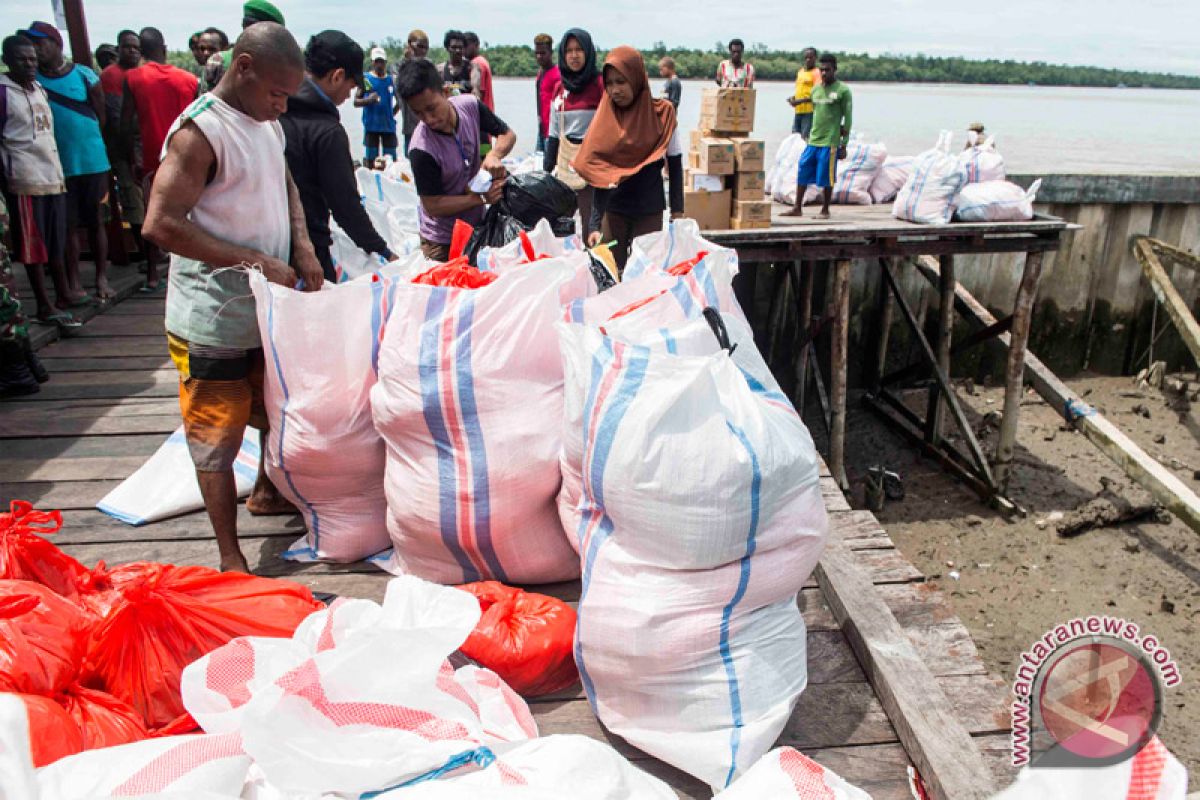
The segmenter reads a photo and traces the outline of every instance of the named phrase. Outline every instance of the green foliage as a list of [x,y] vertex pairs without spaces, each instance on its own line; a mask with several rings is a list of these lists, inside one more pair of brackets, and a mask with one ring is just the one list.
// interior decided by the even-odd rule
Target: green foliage
[[[1200,89],[1200,76],[1195,76],[996,59],[972,60],[964,58],[885,54],[874,56],[863,53],[839,53],[839,78],[850,81],[958,83],[967,84],[1030,84],[1062,86],[1111,87],[1122,85],[1133,87]],[[663,56],[672,56],[680,78],[711,79],[721,59],[726,56],[724,43],[718,42],[709,50],[668,47],[661,40],[642,52],[651,74],[657,76],[656,63]],[[801,51],[769,50],[763,43],[748,44],[748,60],[754,64],[758,78],[764,80],[793,80],[801,63]],[[537,67],[531,45],[498,45],[487,47],[484,52],[496,77],[530,77],[536,75]],[[402,58],[406,42],[389,36],[381,42],[392,62]],[[195,73],[199,71],[189,51],[170,53],[169,62]],[[436,63],[446,60],[446,50],[435,46],[428,56]],[[607,52],[599,50],[597,58],[602,61]],[[363,48],[369,50],[373,42]]]

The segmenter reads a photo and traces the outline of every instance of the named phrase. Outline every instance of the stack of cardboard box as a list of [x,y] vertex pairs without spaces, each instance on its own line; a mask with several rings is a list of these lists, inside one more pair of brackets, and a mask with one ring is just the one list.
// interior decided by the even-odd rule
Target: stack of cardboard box
[[771,203],[765,196],[765,142],[748,136],[753,130],[755,107],[755,89],[710,88],[703,91],[699,128],[692,132],[685,179],[685,215],[696,220],[702,229],[741,229],[770,227]]

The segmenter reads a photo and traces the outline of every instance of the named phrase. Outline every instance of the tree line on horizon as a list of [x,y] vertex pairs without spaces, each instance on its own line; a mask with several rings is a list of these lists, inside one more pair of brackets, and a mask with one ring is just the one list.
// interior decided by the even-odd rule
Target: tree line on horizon
[[[848,53],[833,51],[838,58],[839,78],[849,81],[1067,86],[1072,87],[1130,87],[1188,89],[1200,89],[1200,77],[1167,73],[1009,60],[884,54]],[[673,57],[679,77],[686,79],[712,79],[721,60],[727,57],[725,45],[719,42],[711,49],[669,47],[657,41],[652,48],[640,50],[653,77],[657,75],[656,65],[663,56]],[[802,59],[801,51],[771,50],[761,43],[748,48],[746,59],[753,63],[759,80],[794,80]],[[496,45],[483,48],[495,77],[534,77],[538,68],[530,45]],[[388,37],[377,43],[388,52],[391,62],[402,58],[405,46],[403,39]],[[198,74],[198,68],[188,51],[174,51],[169,58],[171,63]],[[430,49],[430,58],[436,62],[446,60],[446,51],[439,46]],[[603,61],[607,51],[598,51],[598,60]],[[369,50],[373,42],[363,48]]]

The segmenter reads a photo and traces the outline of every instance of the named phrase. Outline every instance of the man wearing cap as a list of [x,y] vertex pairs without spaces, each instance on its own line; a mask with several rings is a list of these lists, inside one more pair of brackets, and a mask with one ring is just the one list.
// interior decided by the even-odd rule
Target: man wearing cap
[[[257,23],[264,22],[272,22],[282,25],[286,24],[282,12],[274,5],[266,0],[247,0],[243,6],[243,15],[242,26],[243,30]],[[226,49],[211,56],[205,66],[201,77],[204,91],[212,91],[230,66],[232,57],[232,50]]]
[[[139,32],[140,49],[144,60],[141,66],[126,73],[121,110],[122,139],[129,149],[127,156],[135,166],[135,178],[150,185],[159,166],[161,153],[167,132],[178,116],[197,97],[198,81],[191,73],[166,63],[167,49],[163,35],[157,28],[147,27]],[[143,292],[155,292],[160,288],[158,265],[162,255],[152,246],[147,248],[147,276]],[[140,139],[141,163],[135,161],[134,143]]]
[[[67,310],[71,298],[63,267],[66,232],[66,190],[55,137],[53,116],[45,89],[37,82],[37,52],[31,39],[19,34],[3,39],[2,56],[8,72],[0,75],[0,90],[5,100],[5,115],[0,130],[0,163],[8,208],[14,217],[14,255],[25,267],[37,305],[36,316],[39,321],[67,327],[80,327]],[[57,302],[52,304],[46,287],[43,265],[49,265]]]
[[67,189],[65,271],[71,295],[77,303],[87,299],[80,280],[80,252],[75,232],[78,227],[86,228],[95,265],[95,286],[97,296],[104,302],[115,296],[107,281],[107,237],[101,218],[101,205],[108,191],[110,165],[102,132],[102,123],[106,116],[105,101],[99,78],[89,67],[65,62],[61,33],[48,22],[34,22],[25,33],[34,41],[38,54],[39,71],[38,80],[46,91],[54,117],[54,130]]
[[395,258],[384,239],[373,226],[360,200],[348,138],[337,109],[362,82],[363,49],[342,31],[326,30],[311,37],[305,51],[305,79],[298,92],[289,99],[287,112],[280,118],[286,140],[286,158],[303,206],[308,233],[326,280],[335,283],[337,278],[330,252],[332,242],[329,219],[331,213],[338,224],[363,251],[376,254],[389,261]]
[[366,88],[360,86],[354,102],[355,107],[362,108],[362,120],[364,132],[365,165],[373,169],[381,152],[395,160],[397,156],[398,142],[395,117],[399,110],[398,98],[395,85],[391,77],[387,75],[387,52],[381,47],[374,47],[371,52],[372,69],[366,76]]

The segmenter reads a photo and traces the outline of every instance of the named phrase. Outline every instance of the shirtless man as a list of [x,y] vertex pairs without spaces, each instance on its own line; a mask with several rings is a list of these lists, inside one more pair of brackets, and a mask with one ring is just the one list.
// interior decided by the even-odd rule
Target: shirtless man
[[[167,298],[166,323],[169,351],[180,374],[180,402],[186,435],[204,502],[218,542],[221,570],[249,571],[237,541],[237,493],[233,467],[247,424],[260,429],[265,450],[267,418],[263,404],[263,352],[248,277],[244,267],[260,270],[268,280],[291,288],[301,281],[304,291],[320,290],[323,272],[308,237],[301,200],[286,166],[283,131],[278,120],[305,78],[303,54],[290,32],[274,22],[247,27],[235,44],[229,70],[214,90],[191,103],[168,133],[162,161],[150,195],[143,234],[172,255]],[[251,514],[285,513],[294,510],[267,479],[260,462],[258,480],[246,506]]]

